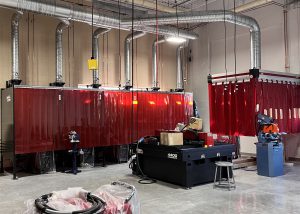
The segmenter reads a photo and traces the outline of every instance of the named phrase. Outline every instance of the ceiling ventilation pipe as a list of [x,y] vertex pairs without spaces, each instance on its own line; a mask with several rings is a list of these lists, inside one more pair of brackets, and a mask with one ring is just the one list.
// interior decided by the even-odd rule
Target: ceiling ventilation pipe
[[63,47],[62,40],[63,30],[67,28],[68,28],[69,24],[70,24],[68,20],[62,20],[58,25],[56,29],[56,33],[55,37],[56,41],[56,78],[54,83],[50,83],[50,86],[54,86],[63,87],[65,83],[63,80]]
[[178,37],[178,36],[186,39],[190,39],[194,40],[199,38],[199,35],[191,31],[180,30],[180,29],[168,26],[161,26],[157,29],[155,26],[151,26],[137,25],[138,26],[134,26],[134,30],[137,31],[142,31],[147,33],[163,35],[163,36],[174,37]]
[[[100,28],[99,28],[95,30],[93,34],[92,47],[92,51],[93,51],[92,55],[98,62],[98,67],[99,65],[99,46],[98,42],[99,36],[104,34],[110,31],[110,29]],[[99,88],[101,85],[99,79],[99,69],[95,69],[94,71],[93,69],[93,80],[92,87],[95,88]]]
[[[261,34],[259,25],[255,19],[251,17],[240,14],[235,13],[231,11],[221,11],[217,10],[215,11],[205,11],[184,13],[180,13],[176,15],[173,14],[156,17],[141,18],[134,21],[134,25],[139,26],[154,26],[158,23],[160,25],[175,24],[192,23],[215,22],[219,22],[223,21],[235,24],[246,27],[250,29],[251,51],[251,69],[261,69]],[[133,23],[129,20],[121,24],[124,26],[129,26]]]
[[182,51],[184,47],[184,45],[182,44],[178,46],[176,53],[177,70],[177,80],[176,87],[175,91],[177,92],[181,92],[184,91],[183,76],[182,62],[181,55]]
[[158,44],[164,43],[166,41],[164,37],[160,37],[158,40],[154,40],[152,47],[152,89],[153,91],[157,91],[161,88],[159,87],[158,74],[158,66],[157,57],[158,59],[157,50],[158,52],[157,48]]
[[[56,1],[50,0],[37,1],[29,0],[14,0],[16,1],[8,0],[0,0],[0,6],[15,9],[39,13],[44,15],[55,16],[62,19],[70,20],[92,24],[92,13],[83,7],[76,7],[71,3],[64,2],[64,5],[57,4]],[[131,30],[132,28],[131,24],[128,26],[123,26],[121,21],[120,27],[119,25],[120,20],[118,19],[94,13],[93,22],[94,26],[105,28],[112,28],[124,30]],[[155,34],[157,33],[162,35],[173,36],[179,33],[178,32],[177,28],[171,27],[161,27],[157,30],[155,26],[134,26],[134,31],[142,31],[148,33]],[[198,34],[191,32],[180,30],[179,32],[180,36],[189,39],[198,39]]]
[[14,14],[13,14],[11,22],[11,32],[12,56],[12,79],[7,82],[7,87],[11,87],[13,85],[20,85],[21,81],[22,81],[20,78],[20,73],[19,68],[20,70],[19,61],[19,21],[21,18],[23,14],[23,13],[19,11]]
[[138,31],[130,34],[125,38],[125,44],[124,51],[125,51],[124,55],[125,61],[124,59],[125,69],[125,89],[128,89],[132,88],[133,85],[132,80],[132,49],[131,45],[132,41],[145,35],[145,32],[142,32]]

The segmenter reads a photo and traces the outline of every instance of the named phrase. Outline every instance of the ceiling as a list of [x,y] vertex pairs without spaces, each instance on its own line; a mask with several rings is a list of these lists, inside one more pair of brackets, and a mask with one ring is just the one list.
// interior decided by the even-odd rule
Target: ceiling
[[[100,13],[104,15],[123,18],[141,17],[145,17],[156,14],[156,7],[158,15],[165,15],[170,13],[194,11],[209,10],[223,10],[224,8],[222,0],[61,0],[61,1],[74,3],[78,5],[91,7],[94,2],[95,13]],[[233,4],[234,0],[225,0],[225,10],[231,10],[235,7]],[[235,0],[236,8],[256,0]],[[180,25],[179,27],[186,30],[192,30],[200,24],[195,25],[195,24],[190,25],[184,24],[186,25]],[[283,4],[285,0],[275,0],[268,4]],[[132,5],[135,8],[132,11]]]
[[[172,8],[176,8],[176,5],[179,10],[201,10],[204,8],[206,8],[206,4],[208,6],[213,3],[217,1],[218,0],[176,0],[178,1],[172,0],[157,0],[158,4],[164,5]],[[156,0],[148,0],[154,3],[156,3]]]
[[[190,10],[197,11],[206,9],[206,5],[208,6],[219,0],[176,0],[178,1],[172,0],[157,0],[158,10],[160,14],[172,12],[176,12],[176,8],[178,12],[192,11]],[[121,7],[124,7],[131,11],[132,6],[132,2],[134,2],[135,13],[136,12],[140,10],[145,12],[148,14],[155,14],[156,12],[156,0],[96,0],[97,3],[93,3],[99,6],[100,7],[104,5],[105,4],[109,4],[117,6],[120,4]]]
[[[94,6],[100,9],[104,7],[104,8],[108,5],[118,9],[119,7],[124,8],[131,9],[133,1],[134,3],[134,7],[136,11],[140,10],[145,11],[148,13],[152,13],[155,9],[156,3],[158,4],[158,9],[162,8],[161,7],[173,9],[175,13],[177,5],[178,12],[190,11],[194,11],[218,9],[223,9],[223,0],[60,0],[66,2],[71,2],[80,5],[91,6],[94,1]],[[240,6],[247,3],[256,1],[258,0],[235,0],[236,7]],[[234,0],[224,0],[226,9],[232,9]],[[284,2],[295,2],[300,0],[273,0],[272,3],[277,3],[284,4]],[[165,12],[167,11],[161,10],[159,12]]]
[[[74,3],[78,5],[82,5],[91,7],[93,2],[96,9],[101,11],[113,12],[109,15],[114,15],[114,11],[115,12],[119,13],[119,9],[122,15],[132,16],[132,3],[134,3],[134,9],[135,17],[144,16],[148,14],[152,15],[156,13],[156,4],[157,2],[158,13],[161,14],[172,13],[179,12],[195,11],[208,10],[217,10],[224,9],[222,0],[62,0],[60,1]],[[256,0],[235,0],[235,6],[238,7],[248,3],[258,1]],[[234,5],[233,4],[234,0],[224,0],[226,9],[229,10],[233,9]],[[272,3],[276,4],[284,4],[284,2],[293,2],[299,0],[273,0]]]

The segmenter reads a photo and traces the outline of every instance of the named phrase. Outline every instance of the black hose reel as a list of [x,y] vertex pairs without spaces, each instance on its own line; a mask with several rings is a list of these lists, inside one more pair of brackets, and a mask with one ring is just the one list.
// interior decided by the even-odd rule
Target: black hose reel
[[91,203],[93,205],[89,208],[84,210],[74,211],[73,212],[61,211],[56,210],[47,205],[47,203],[50,201],[48,200],[52,195],[52,193],[51,193],[40,196],[38,199],[35,200],[35,205],[38,211],[44,214],[91,214],[98,213],[100,214],[104,212],[105,208],[105,202],[100,199],[100,198],[89,193],[87,195],[87,201]]

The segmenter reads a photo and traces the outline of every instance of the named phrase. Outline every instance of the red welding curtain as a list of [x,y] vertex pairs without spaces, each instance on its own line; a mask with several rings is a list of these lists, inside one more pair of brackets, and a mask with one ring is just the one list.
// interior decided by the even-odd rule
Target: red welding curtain
[[278,124],[281,131],[289,133],[295,133],[300,132],[300,86],[286,82],[269,81],[267,82],[257,82],[257,99],[259,106],[259,112],[266,114],[274,118]]
[[256,102],[255,89],[255,81],[245,82],[238,83],[234,82],[230,82],[227,84],[223,83],[219,85],[215,84],[209,84],[210,100],[210,125],[212,133],[227,135],[248,135],[250,136],[255,135],[255,106]]
[[149,92],[141,91],[135,92],[119,91],[82,90],[60,89],[24,88],[14,88],[14,110],[15,138],[16,154],[23,154],[49,151],[70,149],[68,134],[70,130],[74,130],[80,134],[80,148],[87,148],[128,144],[137,140],[141,137],[150,135],[154,135],[157,129],[174,129],[178,123],[187,123],[193,112],[193,95],[188,93]]
[[279,125],[280,130],[289,133],[295,133],[300,132],[300,86],[285,82],[276,82],[272,81],[266,82],[261,82],[256,79],[251,79],[250,81],[238,83],[233,82],[218,84],[209,84],[210,110],[210,122],[211,132],[224,135],[233,135],[256,136],[256,116],[258,112],[266,114],[274,118]]

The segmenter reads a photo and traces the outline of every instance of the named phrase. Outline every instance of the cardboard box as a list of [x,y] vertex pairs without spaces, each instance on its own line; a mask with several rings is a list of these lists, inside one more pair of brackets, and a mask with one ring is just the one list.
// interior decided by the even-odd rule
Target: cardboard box
[[183,145],[183,133],[179,132],[161,132],[160,135],[160,144],[163,145],[172,146],[179,145]]
[[202,129],[202,120],[201,118],[191,117],[189,123],[190,124],[186,127],[194,130],[201,131]]

